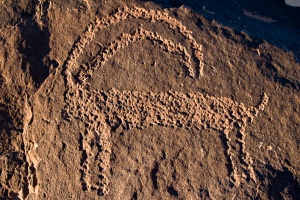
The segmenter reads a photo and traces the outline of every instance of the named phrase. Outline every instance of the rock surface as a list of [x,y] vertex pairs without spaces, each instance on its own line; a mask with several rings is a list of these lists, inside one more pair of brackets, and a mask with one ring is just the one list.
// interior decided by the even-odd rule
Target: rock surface
[[299,8],[285,7],[284,2],[265,0],[255,4],[251,1],[173,1],[164,0],[150,1],[102,1],[92,0],[62,1],[58,0],[22,1],[9,0],[0,2],[0,199],[300,199],[300,134],[300,82],[299,59],[300,39]]

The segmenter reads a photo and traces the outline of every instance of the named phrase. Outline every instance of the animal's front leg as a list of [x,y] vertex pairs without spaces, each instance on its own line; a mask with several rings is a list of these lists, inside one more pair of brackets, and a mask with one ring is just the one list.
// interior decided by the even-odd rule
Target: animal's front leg
[[83,189],[85,188],[91,191],[95,191],[100,197],[107,194],[109,190],[109,175],[108,177],[110,167],[110,163],[111,146],[110,141],[111,131],[109,127],[103,119],[99,122],[94,122],[93,124],[89,124],[83,137],[82,148],[83,146],[83,154],[84,152],[82,163],[83,168],[82,173],[82,181]]
[[99,164],[98,163],[99,171],[99,176],[98,174],[99,181],[99,185],[98,194],[100,195],[104,195],[108,193],[109,191],[109,182],[110,184],[109,177],[110,166],[111,146],[111,129],[109,125],[105,122],[104,122],[100,124],[99,129],[99,136],[98,141],[97,141],[100,146],[99,157],[98,156]]

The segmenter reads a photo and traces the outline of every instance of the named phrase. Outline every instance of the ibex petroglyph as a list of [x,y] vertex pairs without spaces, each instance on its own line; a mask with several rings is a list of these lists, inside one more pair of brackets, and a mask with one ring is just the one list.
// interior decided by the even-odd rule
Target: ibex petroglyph
[[182,93],[173,91],[156,93],[149,92],[127,91],[119,91],[114,89],[107,91],[88,91],[81,88],[78,88],[69,94],[71,99],[75,99],[69,102],[69,114],[74,117],[86,123],[87,127],[84,134],[82,145],[87,157],[83,164],[83,180],[87,187],[92,189],[94,188],[99,190],[99,194],[106,194],[108,190],[107,186],[109,182],[107,175],[110,167],[109,164],[111,149],[110,140],[112,127],[114,127],[122,124],[124,127],[141,129],[156,125],[170,127],[180,127],[189,129],[193,126],[199,129],[211,129],[221,131],[225,136],[227,140],[227,155],[231,166],[230,170],[232,181],[238,185],[241,169],[237,169],[232,158],[233,154],[231,151],[230,137],[232,129],[237,126],[241,135],[240,139],[244,162],[251,178],[255,179],[252,167],[252,160],[244,148],[244,138],[246,123],[252,120],[259,112],[263,110],[267,102],[267,95],[263,96],[262,101],[258,107],[251,107],[247,108],[241,103],[237,103],[228,98],[219,98],[213,97],[199,93]]
[[[225,97],[212,97],[199,92],[191,93],[182,93],[173,91],[156,93],[135,91],[120,91],[113,89],[106,91],[89,90],[88,80],[96,68],[101,67],[118,51],[124,48],[130,43],[144,39],[161,41],[165,51],[181,55],[181,61],[186,67],[187,76],[192,77],[203,75],[202,71],[203,65],[201,47],[186,28],[181,23],[162,12],[137,8],[131,9],[125,8],[112,15],[97,19],[87,28],[74,45],[66,62],[65,67],[66,82],[67,90],[65,94],[66,105],[65,110],[68,118],[75,118],[85,123],[87,127],[82,134],[82,140],[81,149],[83,153],[82,166],[82,180],[83,189],[94,190],[100,195],[106,195],[109,190],[109,176],[111,147],[110,138],[114,127],[121,124],[128,128],[145,128],[154,125],[170,127],[181,127],[187,129],[194,127],[201,129],[210,129],[222,132],[226,139],[226,155],[231,166],[229,170],[232,182],[238,186],[242,170],[248,171],[248,177],[255,180],[251,157],[245,148],[245,129],[247,122],[252,120],[259,112],[263,110],[268,101],[268,97],[264,93],[261,103],[256,107],[247,108],[242,104]],[[195,70],[191,65],[191,57],[183,46],[164,39],[156,33],[141,29],[132,34],[123,34],[116,40],[106,47],[102,48],[93,61],[85,65],[77,72],[79,66],[77,58],[92,40],[99,29],[103,29],[110,25],[114,24],[131,17],[144,19],[150,22],[161,21],[167,23],[170,28],[178,30],[190,43],[193,53],[193,57],[198,63]],[[243,168],[237,167],[233,157],[231,139],[234,127],[238,128],[238,136],[242,154]]]

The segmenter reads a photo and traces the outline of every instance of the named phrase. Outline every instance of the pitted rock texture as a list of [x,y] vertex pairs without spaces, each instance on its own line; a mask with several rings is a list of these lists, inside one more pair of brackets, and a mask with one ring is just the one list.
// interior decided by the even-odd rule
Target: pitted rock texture
[[[187,68],[187,75],[193,78],[198,73],[201,77],[203,65],[202,61],[201,45],[197,44],[190,32],[181,23],[161,12],[139,8],[130,9],[126,7],[115,14],[95,20],[95,24],[91,24],[81,36],[78,42],[74,45],[67,62],[65,72],[68,89],[66,95],[66,104],[65,111],[69,119],[74,117],[86,123],[87,129],[83,132],[82,149],[84,158],[81,162],[82,168],[82,186],[84,190],[97,191],[97,195],[106,195],[109,191],[109,174],[110,166],[109,162],[111,150],[110,138],[112,129],[120,125],[128,128],[144,128],[155,125],[170,127],[180,127],[189,129],[192,125],[199,129],[213,129],[223,132],[226,138],[227,156],[230,163],[229,169],[232,182],[238,186],[240,183],[243,171],[235,166],[230,140],[230,132],[235,125],[239,127],[239,139],[240,145],[244,167],[248,174],[247,178],[255,179],[251,157],[245,148],[244,136],[247,122],[252,121],[259,111],[263,110],[268,101],[268,96],[264,94],[261,104],[257,107],[246,108],[243,104],[237,103],[228,98],[220,98],[212,97],[198,93],[187,94],[170,91],[166,93],[145,93],[137,91],[118,91],[114,89],[107,91],[91,91],[88,81],[96,69],[103,66],[116,52],[121,50],[130,43],[143,39],[161,42],[168,53],[177,53],[182,55],[182,62]],[[186,37],[193,48],[195,56],[199,63],[194,70],[191,63],[191,57],[183,46],[164,39],[156,33],[142,29],[137,30],[134,34],[123,34],[108,46],[103,48],[94,58],[92,62],[81,66],[80,70],[74,75],[76,69],[78,70],[77,58],[81,53],[86,45],[92,41],[96,31],[124,20],[129,17],[135,17],[147,19],[151,22],[158,20],[168,23],[170,28],[178,28],[182,34]]]
[[83,88],[78,87],[75,91],[69,91],[68,96],[68,101],[67,112],[73,117],[83,121],[87,128],[83,135],[83,150],[86,157],[82,164],[83,166],[83,184],[86,189],[97,190],[98,195],[104,195],[108,193],[109,177],[108,173],[110,168],[109,162],[111,149],[110,140],[111,130],[121,125],[128,128],[139,128],[141,129],[156,125],[170,127],[180,127],[188,129],[194,126],[198,129],[212,129],[220,131],[224,133],[227,140],[227,155],[231,164],[230,172],[233,183],[238,186],[241,180],[242,169],[237,169],[232,158],[233,154],[230,142],[233,127],[237,125],[239,129],[241,148],[241,156],[245,164],[245,169],[248,173],[248,178],[256,179],[251,165],[253,160],[245,148],[245,128],[248,121],[252,121],[259,111],[263,111],[268,101],[268,97],[264,94],[261,104],[257,107],[246,108],[243,104],[235,102],[228,98],[220,98],[212,97],[198,93],[189,93],[185,94],[171,91],[166,93],[159,93],[131,91],[118,91],[114,89],[106,92],[102,91],[89,91]]
[[113,14],[102,18],[96,18],[95,21],[88,26],[85,31],[74,44],[67,61],[65,65],[67,74],[72,70],[78,68],[76,61],[78,57],[84,50],[87,45],[92,42],[96,32],[106,28],[111,25],[114,25],[130,18],[140,18],[148,21],[151,23],[158,21],[168,24],[170,29],[177,29],[186,39],[190,44],[197,62],[196,67],[192,67],[189,54],[186,51],[180,44],[173,44],[172,42],[160,37],[157,33],[141,29],[131,36],[127,34],[123,33],[122,36],[113,42],[96,56],[94,60],[86,70],[87,76],[91,76],[92,71],[96,68],[101,67],[101,64],[105,63],[116,51],[131,43],[144,38],[155,41],[160,41],[164,44],[167,51],[170,52],[178,52],[183,54],[183,62],[187,68],[188,75],[192,77],[201,76],[203,72],[203,61],[202,46],[198,44],[192,35],[192,32],[188,30],[181,22],[167,15],[167,13],[153,10],[148,10],[136,7],[132,8],[125,7]]
[[258,4],[231,1],[221,2],[175,1],[135,1],[102,1],[82,0],[76,1],[42,0],[34,2],[8,0],[0,4],[2,20],[0,26],[0,199],[194,199],[299,199],[299,124],[299,59],[297,26],[289,27],[296,20],[280,13],[292,13],[276,2],[272,6],[272,12],[263,12],[267,7],[264,1]]

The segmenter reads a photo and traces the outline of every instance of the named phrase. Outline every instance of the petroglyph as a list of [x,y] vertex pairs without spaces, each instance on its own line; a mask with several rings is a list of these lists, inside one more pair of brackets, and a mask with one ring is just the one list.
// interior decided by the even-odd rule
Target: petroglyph
[[113,89],[109,91],[89,91],[79,86],[74,90],[69,92],[68,111],[73,117],[84,122],[87,127],[83,135],[82,145],[86,155],[86,160],[82,162],[84,187],[97,190],[100,195],[107,194],[109,181],[108,179],[109,167],[109,162],[111,150],[110,140],[111,132],[117,126],[122,125],[128,128],[138,128],[142,129],[156,125],[170,127],[180,127],[189,129],[193,126],[199,129],[211,129],[223,132],[227,140],[227,155],[231,165],[230,170],[232,181],[238,185],[242,170],[237,168],[232,158],[233,154],[231,150],[230,138],[233,133],[229,132],[236,126],[239,128],[241,148],[243,155],[241,155],[245,164],[245,169],[249,170],[249,177],[255,180],[251,158],[248,152],[246,152],[244,139],[245,135],[245,128],[248,121],[252,121],[259,111],[262,111],[267,103],[268,98],[265,94],[259,107],[251,107],[247,108],[241,103],[235,102],[228,98],[218,98],[205,95],[199,92],[195,93],[183,93],[170,91],[166,93],[162,92],[158,93],[133,91],[120,91]]
[[[106,91],[90,90],[89,79],[97,68],[103,67],[108,60],[131,43],[146,39],[159,43],[166,52],[179,55],[187,75],[192,78],[203,75],[203,55],[201,51],[201,45],[197,44],[190,31],[178,21],[164,12],[135,8],[131,9],[126,7],[113,14],[102,18],[96,18],[95,22],[90,24],[74,45],[65,64],[65,73],[67,90],[65,94],[65,118],[70,119],[74,118],[85,123],[86,128],[82,133],[81,143],[82,159],[81,182],[84,190],[96,191],[98,195],[106,195],[109,191],[109,176],[111,147],[110,138],[115,128],[121,125],[127,129],[136,128],[144,129],[150,126],[180,127],[187,129],[194,127],[200,129],[209,129],[220,131],[226,137],[226,154],[229,164],[229,169],[231,180],[237,187],[242,179],[242,175],[246,170],[247,178],[256,181],[250,154],[246,151],[245,142],[245,130],[247,122],[251,121],[262,110],[269,100],[265,93],[259,106],[246,108],[242,103],[238,103],[226,97],[212,97],[199,92],[191,93],[183,93],[171,91],[158,93],[134,91],[120,91],[113,89]],[[137,18],[146,20],[151,23],[158,21],[168,24],[170,29],[177,29],[186,39],[191,46],[193,53],[192,57],[184,46],[163,38],[157,33],[142,29],[137,29],[133,34],[125,33],[105,47],[101,48],[98,54],[88,64],[79,64],[77,58],[93,40],[97,31],[102,30],[111,25],[116,24],[129,18]],[[232,144],[237,142],[230,139],[235,134],[241,150],[234,149]],[[191,66],[194,58],[197,62],[196,67]],[[233,132],[233,128],[238,128],[238,134]],[[240,164],[235,163],[241,157]]]
[[191,56],[187,52],[185,47],[178,43],[174,43],[171,41],[163,38],[158,34],[141,28],[137,30],[132,34],[124,33],[118,38],[115,41],[111,42],[109,46],[105,48],[94,58],[92,62],[88,64],[89,67],[85,69],[86,76],[90,77],[92,76],[92,72],[100,66],[104,66],[105,62],[115,55],[119,50],[123,49],[131,43],[139,41],[145,39],[150,40],[157,43],[162,43],[161,46],[166,52],[181,55],[181,62],[184,67],[183,69],[189,77],[195,77],[195,71],[191,67]]
[[[67,79],[71,78],[70,70],[71,71],[74,69],[78,68],[77,59],[85,49],[86,46],[91,42],[92,42],[97,32],[106,28],[111,25],[114,25],[126,20],[135,18],[142,19],[146,20],[151,23],[158,22],[162,22],[167,23],[170,29],[177,29],[186,39],[186,40],[190,45],[193,51],[193,55],[197,63],[195,67],[192,66],[189,61],[186,66],[189,70],[189,75],[193,77],[197,76],[201,77],[203,74],[203,62],[202,45],[198,44],[194,38],[191,31],[187,30],[187,27],[177,20],[171,17],[165,12],[158,11],[154,10],[146,10],[142,8],[132,8],[124,7],[123,9],[119,9],[116,13],[102,18],[96,17],[95,21],[89,25],[85,31],[80,35],[78,41],[75,42],[70,52],[67,60],[65,64],[66,70]],[[157,33],[149,33],[146,31],[140,34],[147,34],[142,36],[146,38],[153,37],[157,37]],[[112,53],[113,49],[109,48],[108,47],[107,51]],[[71,83],[71,79],[66,82]],[[125,40],[127,42],[131,42],[133,41]],[[163,39],[159,36],[159,40]],[[171,45],[168,41],[167,43]],[[169,47],[172,49],[172,46]],[[183,52],[186,54],[186,51]]]

